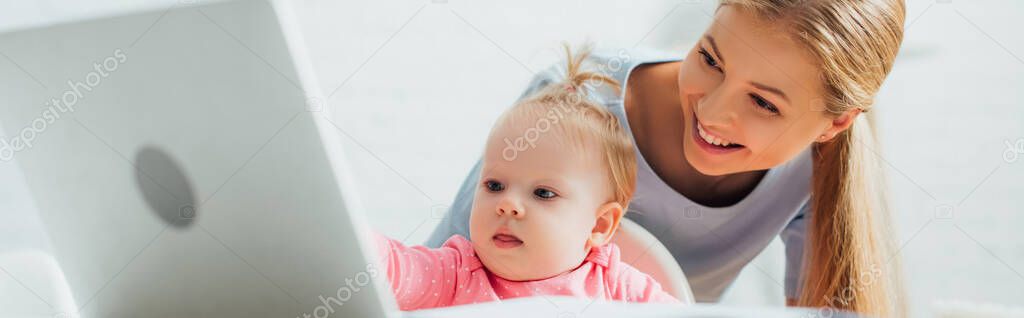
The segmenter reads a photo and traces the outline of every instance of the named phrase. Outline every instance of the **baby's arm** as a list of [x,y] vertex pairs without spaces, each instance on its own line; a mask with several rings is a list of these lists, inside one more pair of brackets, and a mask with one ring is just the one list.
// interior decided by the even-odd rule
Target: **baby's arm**
[[385,267],[391,287],[401,310],[411,310],[444,306],[450,304],[455,293],[456,279],[456,269],[460,267],[460,257],[456,249],[448,247],[432,249],[422,246],[406,246],[399,241],[391,239],[379,234],[374,234],[381,265]]

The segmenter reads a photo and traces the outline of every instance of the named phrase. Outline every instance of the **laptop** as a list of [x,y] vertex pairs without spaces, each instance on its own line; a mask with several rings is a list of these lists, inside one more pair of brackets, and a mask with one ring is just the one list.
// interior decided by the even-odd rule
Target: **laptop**
[[297,25],[288,6],[275,1],[205,1],[201,3],[184,2],[151,11],[36,28],[0,34],[0,49],[12,62],[0,62],[0,124],[0,164],[16,164],[21,169],[73,298],[67,308],[54,308],[65,317],[302,317],[306,314],[324,316],[316,308],[327,302],[334,317],[380,317],[397,311],[383,272],[375,268],[364,238],[367,233],[334,124],[329,121]]
[[400,312],[388,286],[385,270],[376,265],[368,229],[339,139],[338,126],[327,113],[290,4],[272,0],[181,2],[164,8],[0,33],[0,50],[8,61],[0,64],[0,136],[0,164],[16,165],[21,171],[65,277],[68,298],[53,302],[57,317],[488,317],[678,316],[682,317],[737,316],[791,317],[807,313],[763,308],[748,310],[712,306],[632,305],[559,297],[538,297],[414,312]]

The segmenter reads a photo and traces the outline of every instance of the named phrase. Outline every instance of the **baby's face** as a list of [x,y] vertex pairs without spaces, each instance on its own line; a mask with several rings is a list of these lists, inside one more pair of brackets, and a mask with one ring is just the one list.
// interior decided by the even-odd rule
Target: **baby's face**
[[[611,189],[601,150],[596,142],[582,147],[572,145],[554,130],[527,132],[532,126],[522,127],[508,124],[493,131],[487,143],[480,177],[475,195],[471,217],[470,234],[476,252],[487,269],[505,279],[521,281],[548,278],[573,269],[580,265],[592,246],[603,243],[602,236],[592,234],[596,224],[599,229],[607,220],[599,218],[611,203]],[[528,139],[534,140],[532,144],[526,142],[517,144],[517,140]]]

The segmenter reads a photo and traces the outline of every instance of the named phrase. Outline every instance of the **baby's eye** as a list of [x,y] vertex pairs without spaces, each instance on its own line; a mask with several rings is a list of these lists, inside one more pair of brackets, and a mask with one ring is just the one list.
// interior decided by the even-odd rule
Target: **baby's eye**
[[487,189],[488,191],[493,192],[499,192],[504,190],[505,186],[501,183],[496,181],[490,180],[486,181],[485,181],[484,185]]
[[546,189],[540,188],[534,190],[534,195],[538,197],[538,198],[547,199],[551,199],[557,196],[557,194],[552,191]]

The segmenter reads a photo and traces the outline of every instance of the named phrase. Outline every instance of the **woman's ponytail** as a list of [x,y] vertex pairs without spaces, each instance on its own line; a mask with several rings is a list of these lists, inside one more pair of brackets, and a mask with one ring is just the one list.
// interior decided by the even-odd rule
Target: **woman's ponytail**
[[855,119],[851,127],[828,142],[818,144],[814,146],[812,191],[813,195],[812,210],[805,253],[806,261],[804,286],[797,304],[805,306],[836,308],[886,317],[902,315],[901,292],[898,258],[890,254],[893,250],[889,236],[891,232],[880,162],[875,148],[876,140],[870,113]]

